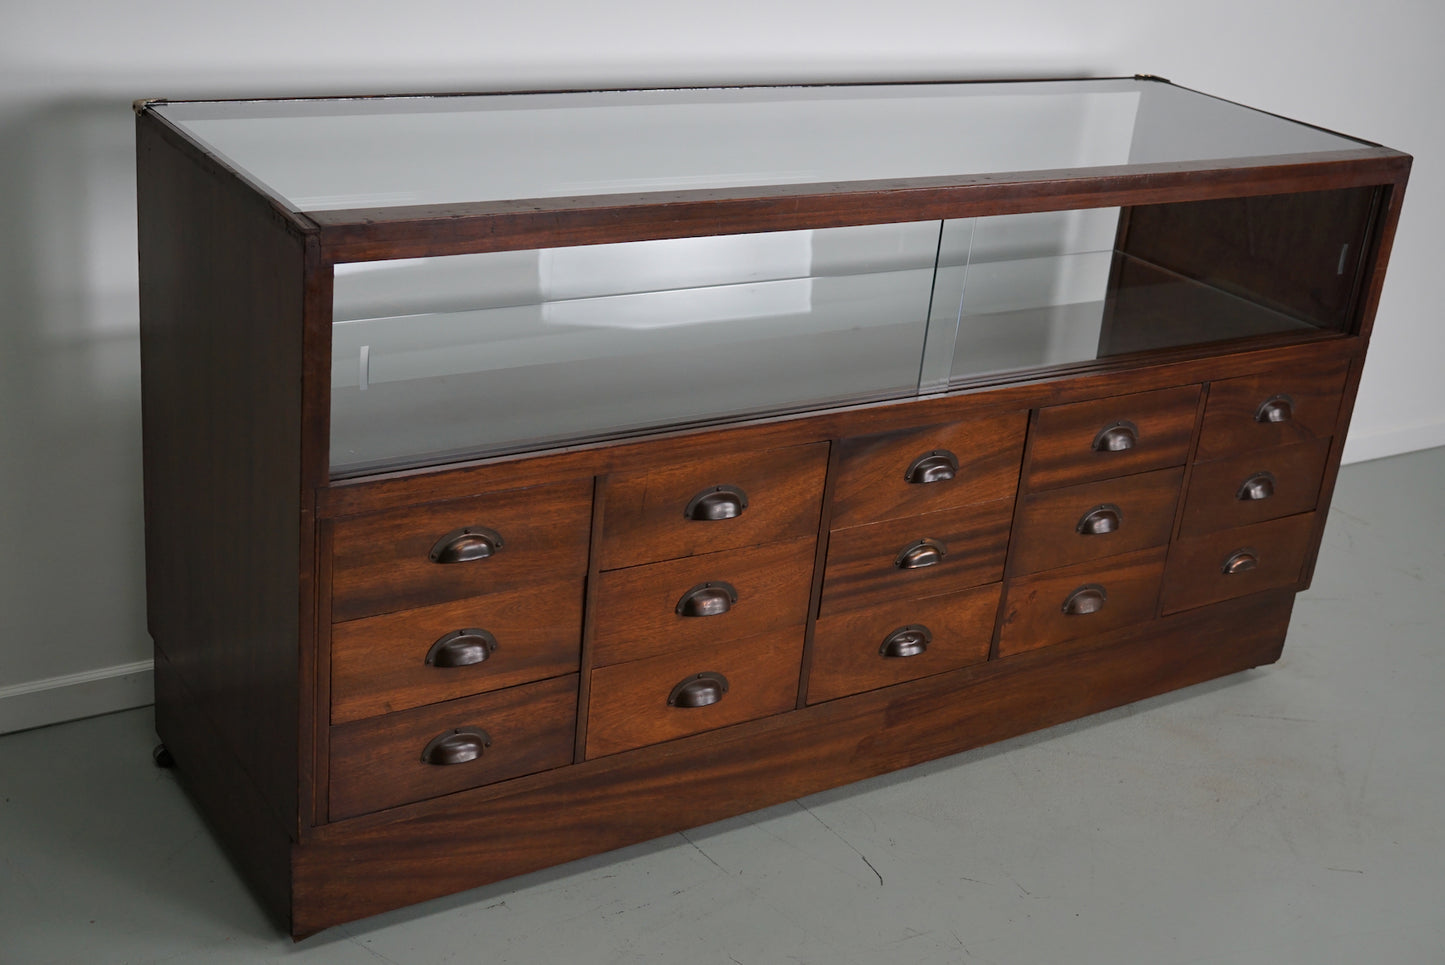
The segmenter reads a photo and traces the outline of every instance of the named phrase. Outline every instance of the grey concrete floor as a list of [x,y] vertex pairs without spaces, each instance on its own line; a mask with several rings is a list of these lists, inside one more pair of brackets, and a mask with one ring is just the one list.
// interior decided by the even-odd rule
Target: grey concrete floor
[[345,926],[294,945],[265,919],[168,773],[152,767],[149,709],[76,722],[0,738],[0,963],[296,962],[301,963],[821,963],[1032,963],[1186,965],[1445,963],[1445,448],[1344,469],[1313,588],[1299,599],[1284,656],[1279,664],[722,823]]

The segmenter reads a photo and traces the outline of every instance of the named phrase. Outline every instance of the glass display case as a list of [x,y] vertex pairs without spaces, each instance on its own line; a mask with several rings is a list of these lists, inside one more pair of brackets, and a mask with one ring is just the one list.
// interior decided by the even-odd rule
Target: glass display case
[[148,604],[157,658],[158,727],[167,751],[263,898],[294,935],[716,819],[1277,659],[1295,594],[1309,583],[1409,168],[1408,155],[1144,77],[1068,81],[817,86],[138,103]]

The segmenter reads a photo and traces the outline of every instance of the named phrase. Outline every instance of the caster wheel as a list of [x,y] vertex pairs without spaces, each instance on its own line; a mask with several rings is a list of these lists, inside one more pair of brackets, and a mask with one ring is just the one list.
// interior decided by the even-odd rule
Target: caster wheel
[[166,746],[162,743],[155,746],[152,755],[154,764],[160,768],[167,769],[174,768],[176,761]]

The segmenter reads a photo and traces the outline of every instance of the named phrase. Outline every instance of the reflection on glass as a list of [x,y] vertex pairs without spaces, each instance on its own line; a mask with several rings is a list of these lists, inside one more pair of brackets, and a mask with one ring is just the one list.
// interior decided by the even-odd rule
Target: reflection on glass
[[646,427],[909,393],[916,390],[938,239],[938,222],[677,240],[337,266],[333,341],[332,463],[335,474],[610,435]]
[[1302,153],[1358,148],[1359,142],[1157,81],[1127,79],[1076,81],[629,91],[549,94],[171,103],[155,109],[300,211],[833,182],[1033,171],[1068,176],[1080,167]]

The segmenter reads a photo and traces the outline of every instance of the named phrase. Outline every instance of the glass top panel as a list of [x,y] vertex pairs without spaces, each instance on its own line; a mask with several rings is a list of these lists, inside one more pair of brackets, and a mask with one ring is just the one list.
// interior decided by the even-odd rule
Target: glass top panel
[[1183,162],[1354,149],[1365,144],[1155,80],[1107,79],[1078,81],[750,88],[168,103],[153,108],[298,211],[505,200],[1034,171],[1158,162]]

